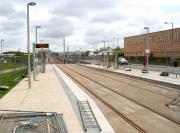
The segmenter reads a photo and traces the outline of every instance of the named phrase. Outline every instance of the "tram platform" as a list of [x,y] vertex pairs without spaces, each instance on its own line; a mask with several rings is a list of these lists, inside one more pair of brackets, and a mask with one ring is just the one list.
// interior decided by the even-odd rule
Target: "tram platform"
[[161,84],[165,84],[165,85],[174,87],[178,89],[180,88],[180,76],[177,77],[173,74],[168,75],[170,76],[160,76],[160,73],[162,72],[154,71],[149,71],[149,73],[142,73],[142,70],[138,69],[133,69],[129,70],[129,68],[125,69],[120,68],[118,69],[112,67],[106,68],[108,67],[92,64],[79,64],[82,65],[93,68],[105,71],[107,71],[118,74],[129,76],[137,78],[144,80],[150,81],[151,82],[155,82]]
[[[0,114],[14,111],[15,112],[26,112],[29,116],[28,111],[32,115],[36,115],[30,112],[43,112],[45,113],[50,112],[54,112],[58,114],[61,114],[64,120],[66,128],[69,133],[80,133],[85,132],[84,125],[83,121],[80,115],[80,110],[78,107],[78,102],[81,103],[88,101],[89,105],[91,108],[93,113],[97,120],[100,130],[93,129],[89,128],[88,133],[95,133],[99,132],[104,133],[114,133],[114,131],[103,114],[92,99],[85,94],[78,86],[55,65],[49,63],[46,67],[46,73],[39,73],[37,77],[37,81],[32,81],[32,86],[29,90],[27,78],[24,79],[19,83],[9,92],[5,96],[0,99]],[[93,115],[90,116],[88,113],[88,117]]]
[[84,132],[77,117],[72,107],[70,102],[67,97],[63,89],[56,76],[52,65],[47,65],[46,68],[46,72],[44,73],[40,73],[37,78],[37,81],[33,81],[33,80],[31,89],[28,89],[28,82],[26,78],[24,79],[8,93],[2,98],[0,100],[0,107],[1,113],[2,113],[8,110],[24,111],[49,112],[56,112],[59,114],[63,114],[63,118],[65,122],[68,132],[73,133],[80,133]]

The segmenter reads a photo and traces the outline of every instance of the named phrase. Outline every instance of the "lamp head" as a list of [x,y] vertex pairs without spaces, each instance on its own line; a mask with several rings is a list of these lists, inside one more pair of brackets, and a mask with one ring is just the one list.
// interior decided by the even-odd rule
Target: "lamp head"
[[35,2],[31,2],[27,4],[31,6],[36,6],[36,3]]
[[41,26],[36,26],[36,28],[41,28]]
[[3,39],[1,39],[1,42],[5,40]]
[[150,29],[148,27],[144,27],[144,29]]
[[164,22],[164,24],[168,24],[168,22]]

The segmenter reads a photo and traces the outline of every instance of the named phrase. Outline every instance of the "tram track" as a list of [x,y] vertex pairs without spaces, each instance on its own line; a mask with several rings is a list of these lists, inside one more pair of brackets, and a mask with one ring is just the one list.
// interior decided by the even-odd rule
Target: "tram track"
[[107,89],[108,90],[109,90],[117,94],[118,95],[119,95],[129,100],[134,103],[136,103],[136,104],[141,106],[153,112],[154,113],[155,113],[171,121],[172,122],[177,123],[175,124],[180,125],[180,120],[179,122],[176,118],[175,120],[174,118],[169,116],[165,114],[160,112],[161,111],[156,110],[151,107],[139,102],[139,101],[136,100],[130,97],[128,97],[128,96],[118,92],[118,91],[115,90],[107,86],[102,84],[97,81],[90,78],[89,77],[82,74],[74,70],[69,67],[65,66],[69,69],[68,70],[72,71],[77,74],[83,77],[84,77],[89,80]]
[[130,119],[127,117],[121,112],[115,108],[110,104],[104,100],[104,99],[99,96],[89,88],[81,82],[79,81],[70,74],[66,71],[68,70],[63,69],[65,68],[60,67],[61,70],[63,70],[63,72],[76,82],[89,92],[91,94],[100,101],[107,107],[110,109],[124,120],[132,126],[138,131],[141,133],[147,133],[143,128],[138,125]]
[[139,78],[133,76],[120,73],[112,71],[110,71],[106,68],[101,69],[97,68],[94,68],[89,66],[85,66],[81,64],[77,64],[80,66],[88,68],[94,70],[101,72],[105,72],[112,75],[121,76],[126,79],[130,79],[136,82],[137,81],[143,83],[147,84],[145,85],[150,85],[156,87],[163,88],[161,89],[171,90],[171,91],[173,90],[168,88],[171,87],[172,87],[174,92],[178,92],[179,93],[180,91],[178,90],[179,88],[169,85],[171,86],[167,86],[167,85],[162,83],[161,85],[159,84],[157,83],[159,82],[153,82],[145,79]]
[[123,74],[123,76],[121,73],[108,71],[107,68],[102,69],[90,67],[91,66],[86,66],[79,64],[78,63],[79,66],[88,68],[94,70],[98,71],[99,72],[107,73],[114,76],[122,77],[122,78],[130,80],[129,79],[131,79],[133,81],[141,83],[152,86],[160,88],[167,90],[177,92],[175,93],[180,93],[180,91],[175,88],[172,87],[173,89],[174,90],[170,89],[168,88],[170,87],[166,87],[163,83],[162,85],[155,83],[145,80],[142,80],[138,78],[134,78],[134,76],[127,75]]
[[[86,69],[84,66],[79,66],[83,68],[84,68],[85,71],[88,72],[89,72],[100,75],[101,76],[105,77],[112,80],[117,81],[122,83],[136,88],[137,89],[139,89],[149,92],[163,96],[173,99],[175,98],[174,96],[170,96],[162,93],[161,92],[153,91],[149,89],[144,88],[137,85],[134,85],[132,82],[132,80],[134,80],[132,77],[131,79],[126,77],[126,79],[131,80],[131,82],[123,81],[122,77],[123,78],[125,78],[121,76],[120,78],[122,79],[117,79],[113,77],[114,75],[111,74],[110,76],[109,73],[107,77],[105,74],[105,72],[103,72],[103,74],[99,72],[90,71]],[[164,89],[164,91],[168,91],[166,90],[173,91],[177,96],[179,92],[180,94],[180,91],[172,90],[165,88],[164,88],[160,86],[155,86],[162,89]],[[147,85],[147,87],[151,85],[152,84],[149,84],[144,82],[142,83]],[[135,79],[134,83],[135,81],[137,84],[137,82],[141,83],[141,81]]]

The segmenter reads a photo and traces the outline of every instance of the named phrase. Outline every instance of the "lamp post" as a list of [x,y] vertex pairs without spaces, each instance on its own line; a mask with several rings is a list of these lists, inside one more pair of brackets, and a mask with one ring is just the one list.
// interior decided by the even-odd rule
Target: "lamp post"
[[1,68],[0,81],[0,89],[2,85],[2,79],[3,77],[2,76],[3,72],[2,74],[3,69],[2,71],[3,66],[3,55],[2,44],[4,40],[5,39],[1,39],[1,55],[2,57],[0,58],[1,62]]
[[93,47],[93,59],[94,61],[93,62],[95,63],[95,55],[96,47],[96,43],[92,43]]
[[113,38],[113,48],[115,48],[115,47],[114,44],[115,46],[114,40],[117,39],[117,47],[119,47],[119,39],[121,38],[116,37],[118,38]]
[[113,48],[112,46],[113,50],[115,46],[115,41],[114,43],[115,39],[114,37],[113,40]]
[[105,42],[107,41],[103,40],[102,42],[104,43],[104,50],[105,48]]
[[65,36],[63,39],[63,54],[64,52],[63,57],[63,62],[65,65],[65,42],[66,44],[65,40]]
[[148,37],[149,39],[148,35],[149,37],[149,27],[145,27],[143,28],[147,30],[146,39],[146,47],[145,51],[146,55],[146,60],[145,69],[148,74],[148,72],[149,58],[149,52],[150,54],[149,46]]
[[37,29],[40,28],[41,28],[41,26],[37,26],[35,27],[36,31],[36,44],[38,42],[37,39]]
[[173,56],[173,22],[164,22],[164,24],[171,24],[171,37],[172,35],[171,40],[171,45],[170,49],[171,53],[171,63],[172,63],[174,59]]
[[33,79],[35,82],[36,78],[37,70],[37,65],[36,67],[37,63],[35,60],[35,45],[37,44],[37,29],[42,27],[40,26],[36,26],[35,29],[35,33],[36,43],[34,44],[33,45]]
[[121,38],[116,38],[117,40],[117,47],[119,47],[120,49],[119,43],[119,39]]
[[30,90],[31,86],[31,69],[30,66],[31,68],[30,64],[31,66],[30,61],[30,40],[29,25],[29,6],[34,6],[37,4],[35,2],[31,2],[27,4],[27,45],[28,59],[28,87]]
[[1,39],[1,53],[3,53],[2,44],[4,40],[5,39]]

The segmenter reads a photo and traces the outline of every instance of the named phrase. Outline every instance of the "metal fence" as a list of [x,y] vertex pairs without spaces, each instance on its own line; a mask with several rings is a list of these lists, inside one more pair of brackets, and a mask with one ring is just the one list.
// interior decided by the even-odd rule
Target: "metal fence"
[[22,76],[26,74],[27,72],[27,56],[10,56],[4,55],[2,56],[1,54],[0,59],[0,86],[8,85],[9,84],[17,79],[17,78]]
[[[148,59],[148,70],[153,71],[166,72],[178,75],[180,75],[180,58],[174,58],[173,60],[169,57],[154,57],[150,55]],[[109,53],[108,57],[107,59],[107,54],[103,54],[105,55],[99,54],[93,55],[86,57],[79,57],[79,61],[80,63],[91,64],[91,63],[104,66],[111,67],[115,67],[117,66],[115,62],[115,53]],[[119,69],[124,69],[128,70],[135,69],[144,69],[144,61],[145,57],[138,57],[130,56],[126,57],[122,56],[118,56]],[[122,63],[120,62],[120,58],[124,58],[129,63]]]
[[[155,57],[149,56],[148,60],[149,58],[149,63],[150,65],[154,65],[169,66],[174,66],[174,62],[177,62],[177,66],[180,66],[180,58],[175,58],[174,57],[173,62],[170,57]],[[144,58],[145,57],[139,57],[127,56],[129,57],[124,57],[132,64],[143,64]]]

